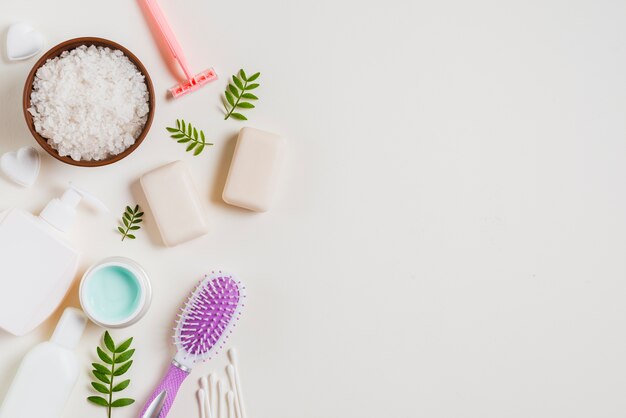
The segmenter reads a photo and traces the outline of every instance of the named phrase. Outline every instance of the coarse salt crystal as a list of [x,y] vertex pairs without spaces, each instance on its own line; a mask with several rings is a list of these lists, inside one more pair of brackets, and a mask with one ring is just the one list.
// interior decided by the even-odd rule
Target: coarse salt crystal
[[72,50],[63,52],[60,56],[49,60],[37,70],[31,95],[31,107],[28,109],[33,118],[35,128],[61,156],[68,156],[77,161],[102,160],[120,154],[134,144],[145,126],[149,111],[149,96],[144,76],[122,51],[109,48],[83,45]]

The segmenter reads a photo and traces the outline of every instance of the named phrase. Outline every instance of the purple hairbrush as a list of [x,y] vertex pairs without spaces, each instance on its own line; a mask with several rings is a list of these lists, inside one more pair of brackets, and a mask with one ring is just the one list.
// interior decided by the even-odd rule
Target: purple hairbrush
[[210,274],[201,281],[188,299],[179,316],[175,330],[174,340],[177,352],[168,371],[148,400],[141,413],[140,418],[165,418],[170,410],[180,386],[197,362],[208,360],[213,356],[219,353],[240,316],[244,303],[245,296],[243,292],[245,288],[240,282],[231,275],[219,271]]

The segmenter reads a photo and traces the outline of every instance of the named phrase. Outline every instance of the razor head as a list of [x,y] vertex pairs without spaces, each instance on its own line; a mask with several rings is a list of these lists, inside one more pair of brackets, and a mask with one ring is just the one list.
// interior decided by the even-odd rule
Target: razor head
[[216,73],[214,69],[210,68],[196,75],[189,80],[187,80],[180,84],[170,89],[170,93],[174,98],[178,98],[186,94],[194,91],[202,87],[206,84],[215,80],[218,78]]
[[174,337],[178,351],[175,361],[190,369],[196,362],[210,359],[221,351],[234,326],[239,319],[245,300],[244,287],[240,281],[229,274],[218,271],[208,275],[198,285],[189,298],[185,306],[181,309]]

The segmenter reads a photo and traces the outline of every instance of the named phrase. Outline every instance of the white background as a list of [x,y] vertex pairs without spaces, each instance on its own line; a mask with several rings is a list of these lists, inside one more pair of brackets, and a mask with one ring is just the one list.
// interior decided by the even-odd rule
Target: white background
[[[159,95],[151,134],[133,156],[106,168],[74,168],[45,157],[37,186],[26,191],[0,178],[0,209],[17,206],[37,212],[71,180],[99,195],[113,211],[106,217],[83,211],[71,239],[84,251],[80,272],[107,255],[123,255],[137,260],[150,272],[155,291],[153,307],[136,326],[113,333],[116,339],[134,335],[138,351],[128,394],[139,400],[134,406],[115,411],[114,417],[136,417],[143,401],[165,370],[173,352],[169,337],[176,310],[203,272],[217,268],[231,269],[248,283],[249,306],[232,342],[240,351],[243,384],[250,418],[395,417],[622,417],[626,412],[626,261],[626,200],[623,186],[626,169],[626,2],[621,0],[439,1],[253,1],[165,0],[161,2],[195,72],[214,65],[223,79],[175,102],[165,100],[166,89],[176,82],[176,75],[168,70],[135,0],[84,1],[0,0],[0,31],[15,21],[27,21],[46,34],[49,46],[77,36],[101,36],[124,44],[146,64]],[[174,248],[161,247],[150,220],[134,242],[120,242],[113,228],[125,205],[135,201],[132,184],[146,171],[179,158],[189,164],[207,208],[212,230],[205,238]],[[289,156],[276,205],[268,214],[256,214],[225,205],[219,200],[237,133],[245,125],[284,134],[289,144]],[[23,82],[34,61],[11,63],[0,61],[0,153],[33,144],[20,112]],[[248,122],[223,121],[219,98],[228,76],[240,68],[262,72],[258,108],[249,112]],[[89,367],[102,331],[91,324],[78,351],[83,371],[63,418],[104,418],[104,411],[88,404]],[[43,326],[22,339],[0,334],[0,394],[4,394],[24,352],[49,336],[60,311]],[[203,128],[216,145],[195,158],[164,132],[180,116]],[[224,358],[195,368],[170,414],[174,418],[196,418],[196,378],[213,370],[223,373]],[[64,305],[78,305],[74,288]],[[19,277],[0,277],[2,287]],[[55,385],[54,376],[43,376],[48,384]]]

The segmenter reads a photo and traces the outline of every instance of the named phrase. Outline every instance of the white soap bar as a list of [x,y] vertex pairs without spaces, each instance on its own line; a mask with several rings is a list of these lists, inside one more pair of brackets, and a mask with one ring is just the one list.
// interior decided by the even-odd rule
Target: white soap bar
[[270,208],[275,192],[284,155],[285,142],[280,136],[253,128],[241,128],[223,193],[223,199],[226,203],[259,212],[265,212]]
[[141,177],[140,182],[150,209],[163,241],[166,246],[174,246],[206,234],[208,230],[205,209],[201,201],[188,168],[182,161],[176,161],[156,169],[145,174]]

